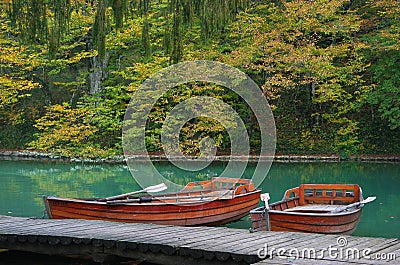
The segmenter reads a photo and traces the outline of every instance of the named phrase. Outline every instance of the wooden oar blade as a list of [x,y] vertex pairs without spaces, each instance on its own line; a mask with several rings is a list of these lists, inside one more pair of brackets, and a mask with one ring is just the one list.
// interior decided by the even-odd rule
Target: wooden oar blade
[[104,200],[107,201],[118,199],[128,196],[144,192],[159,192],[167,189],[167,187],[164,183],[160,183],[160,184],[152,186],[150,186],[144,189],[136,191],[123,194],[118,195],[105,198]]
[[160,183],[160,184],[152,186],[146,187],[148,188],[143,189],[144,192],[151,192],[149,193],[160,192],[166,190],[168,188],[164,183]]
[[346,210],[349,209],[363,205],[370,202],[374,201],[376,198],[374,195],[373,197],[369,197],[366,199],[359,202],[354,203],[341,207],[340,207],[333,211],[331,211],[335,213],[337,212],[341,212]]
[[368,197],[368,198],[360,202],[362,204],[368,203],[373,201],[377,198],[374,196],[370,197]]

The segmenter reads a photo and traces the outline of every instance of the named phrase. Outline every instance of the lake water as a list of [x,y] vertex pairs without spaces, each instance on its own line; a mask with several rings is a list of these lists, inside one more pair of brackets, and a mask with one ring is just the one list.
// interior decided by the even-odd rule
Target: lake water
[[[125,165],[91,164],[81,164],[77,163],[0,160],[0,215],[28,217],[43,217],[44,209],[41,195],[53,195],[69,197],[99,197],[115,195],[140,189]],[[377,200],[364,207],[360,223],[354,235],[382,237],[400,237],[400,163],[312,162],[294,162],[288,163],[274,162],[268,175],[261,186],[263,192],[269,192],[271,196],[271,202],[281,199],[285,190],[297,186],[302,183],[350,183],[359,184],[363,190],[364,197],[377,196]],[[180,179],[184,182],[201,178],[208,179],[212,176],[222,172],[227,164],[221,162],[215,163],[200,172],[187,172],[177,169],[171,164],[164,162],[155,164],[159,171],[168,178]],[[249,216],[226,226],[245,229],[250,227]],[[255,165],[250,163],[244,175],[251,176]]]

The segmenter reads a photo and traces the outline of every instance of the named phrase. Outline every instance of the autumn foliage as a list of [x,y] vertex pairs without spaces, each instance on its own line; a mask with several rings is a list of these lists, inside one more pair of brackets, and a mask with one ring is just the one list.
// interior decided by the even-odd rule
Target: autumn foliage
[[[397,1],[383,0],[372,1],[324,0],[306,1],[188,0],[44,1],[13,0],[1,5],[0,60],[0,148],[29,148],[71,157],[106,157],[121,153],[121,130],[125,109],[135,90],[148,77],[173,63],[189,60],[216,60],[236,67],[247,73],[262,89],[273,109],[277,127],[277,153],[333,153],[345,156],[367,153],[400,153],[400,79],[399,20],[400,8]],[[258,127],[249,108],[235,93],[211,84],[197,83],[178,87],[164,95],[152,110],[146,130],[146,146],[150,152],[162,152],[160,133],[163,121],[173,107],[189,97],[199,95],[213,96],[230,104],[241,116],[249,132],[252,152],[258,153],[260,142]],[[201,140],[208,136],[214,138],[221,153],[229,152],[230,146],[226,131],[214,120],[201,117],[187,123],[181,133],[181,147],[189,154],[198,154]]]

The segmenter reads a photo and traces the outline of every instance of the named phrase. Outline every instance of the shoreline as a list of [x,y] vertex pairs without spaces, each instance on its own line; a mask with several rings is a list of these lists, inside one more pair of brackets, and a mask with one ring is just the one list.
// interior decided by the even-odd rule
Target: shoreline
[[[337,155],[332,155],[318,154],[308,155],[288,154],[286,155],[280,154],[273,156],[264,156],[260,157],[256,155],[248,155],[248,162],[267,162],[273,160],[273,162],[343,162],[347,161],[358,162],[400,162],[400,154],[376,155],[369,155],[365,154],[344,158]],[[122,155],[115,156],[111,158],[85,159],[86,158],[70,158],[52,154],[32,151],[20,150],[0,150],[0,160],[21,160],[56,161],[71,162],[94,163],[102,163],[117,164],[126,162],[126,158]],[[214,159],[206,157],[199,158],[195,157],[188,157],[191,159],[197,159],[200,161],[211,161],[226,162],[231,160],[236,161],[246,161],[246,156],[217,155]],[[180,161],[184,160],[184,157],[173,157],[169,159],[164,155],[150,154],[149,156],[151,160],[156,162],[169,161]],[[137,161],[146,161],[148,156],[144,155],[133,155],[128,158]]]

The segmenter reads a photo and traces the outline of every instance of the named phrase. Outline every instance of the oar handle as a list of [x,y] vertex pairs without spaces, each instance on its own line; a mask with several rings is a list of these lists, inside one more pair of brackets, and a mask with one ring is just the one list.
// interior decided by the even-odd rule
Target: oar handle
[[136,198],[123,200],[114,200],[106,201],[106,203],[112,205],[128,203],[135,202],[141,202],[139,203],[145,202],[149,202],[153,201],[153,198],[151,197],[140,197]]
[[218,194],[216,195],[212,194],[192,195],[194,196],[189,195],[183,196],[174,196],[154,197],[140,197],[128,199],[120,200],[113,200],[107,201],[107,204],[121,204],[135,202],[150,202],[154,200],[162,200],[160,201],[167,200],[178,200],[176,201],[183,199],[199,199],[208,198],[224,200],[228,199],[232,199],[232,191],[228,191],[222,194]]
[[132,195],[142,192],[146,192],[143,190],[139,191],[138,191],[122,194],[113,196],[105,198],[104,200],[107,201],[109,201],[113,200],[118,199]]

